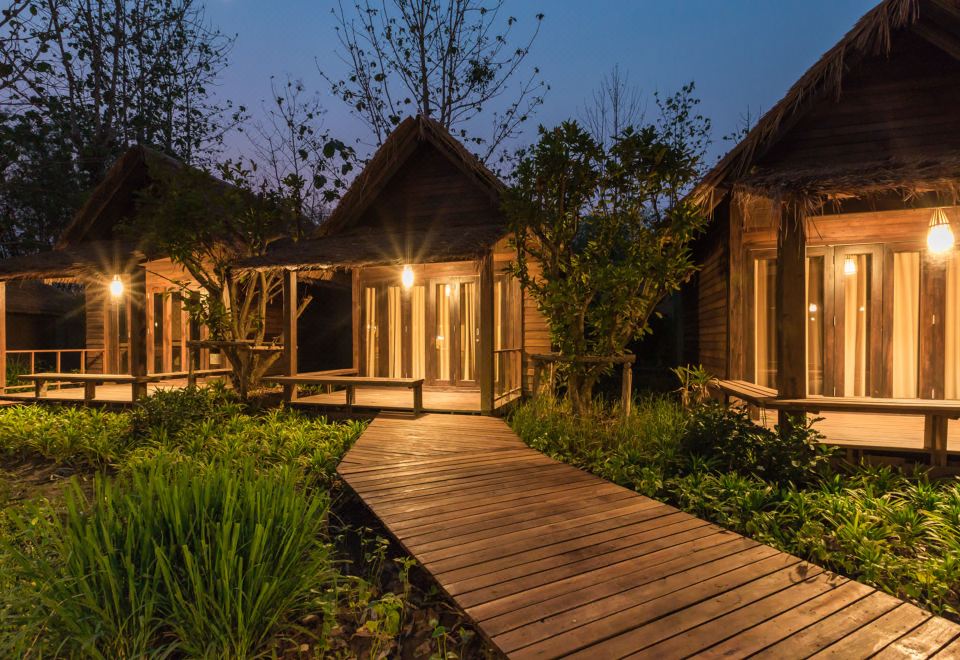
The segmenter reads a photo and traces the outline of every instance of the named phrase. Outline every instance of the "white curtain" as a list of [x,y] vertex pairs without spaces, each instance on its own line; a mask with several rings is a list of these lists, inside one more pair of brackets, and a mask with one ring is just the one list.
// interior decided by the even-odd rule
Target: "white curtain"
[[388,300],[388,342],[389,350],[387,358],[388,362],[388,376],[392,378],[402,377],[403,336],[402,327],[401,291],[400,286],[391,286],[387,288]]
[[412,353],[412,369],[411,378],[423,378],[425,370],[425,295],[424,286],[414,286],[411,293],[411,313],[412,325],[411,329]]
[[958,261],[960,254],[955,252],[951,255],[947,269],[945,336],[945,386],[944,397],[950,399],[960,399],[960,265]]
[[448,283],[436,286],[436,317],[435,338],[437,379],[443,381],[450,381],[450,351],[449,347],[450,337],[450,305],[451,287]]
[[756,259],[754,270],[755,294],[754,298],[755,320],[754,334],[755,382],[760,385],[768,387],[775,387],[776,363],[775,302],[775,287],[776,265],[773,259]]
[[914,398],[918,397],[919,349],[919,300],[920,278],[920,252],[898,252],[894,253],[893,278],[894,289],[893,296],[892,367],[892,395],[896,398]]
[[376,289],[368,286],[364,291],[365,340],[364,376],[377,376],[378,352],[377,303]]
[[852,260],[855,265],[855,274],[844,274],[844,396],[867,396],[868,325],[870,313],[869,304],[869,282],[870,272],[869,255],[850,255],[844,260]]
[[461,338],[460,344],[461,354],[461,379],[469,381],[475,380],[476,350],[476,340],[478,336],[478,331],[476,311],[476,297],[477,285],[471,282],[462,284],[460,294]]

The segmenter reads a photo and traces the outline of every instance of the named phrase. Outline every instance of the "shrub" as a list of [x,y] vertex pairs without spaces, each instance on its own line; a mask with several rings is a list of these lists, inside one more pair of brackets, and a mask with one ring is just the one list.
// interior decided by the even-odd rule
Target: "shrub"
[[0,412],[0,450],[10,453],[35,452],[46,458],[64,463],[85,464],[99,468],[117,463],[136,443],[130,432],[130,419],[128,415],[90,408],[32,406],[8,406]]
[[163,434],[173,437],[189,426],[198,422],[224,420],[245,411],[245,406],[233,392],[219,381],[202,387],[177,388],[157,391],[151,396],[138,403],[133,409],[132,422],[134,433],[140,437]]
[[242,466],[215,463],[198,472],[188,467],[158,463],[132,474],[125,490],[98,476],[92,500],[76,488],[69,493],[63,516],[29,513],[14,517],[18,542],[6,541],[3,549],[19,588],[15,602],[5,602],[5,621],[15,632],[11,652],[96,657],[135,657],[176,652],[190,656],[243,657],[261,650],[271,637],[292,623],[334,577],[326,546],[318,541],[326,526],[327,497],[298,490],[294,474],[286,468],[260,475],[249,463]]
[[779,484],[803,483],[816,476],[829,460],[832,451],[821,444],[822,435],[813,428],[811,421],[804,417],[795,418],[789,427],[772,430],[755,423],[743,407],[731,408],[712,401],[694,408],[686,426],[681,446],[689,453],[700,456],[714,464],[716,469],[754,476]]

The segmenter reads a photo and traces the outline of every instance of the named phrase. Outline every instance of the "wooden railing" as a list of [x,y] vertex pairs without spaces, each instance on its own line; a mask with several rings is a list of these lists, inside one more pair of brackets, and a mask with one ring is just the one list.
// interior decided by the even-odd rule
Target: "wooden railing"
[[506,348],[494,350],[495,365],[494,376],[494,398],[498,403],[521,393],[522,389],[522,348]]
[[[106,358],[105,349],[81,349],[14,349],[6,351],[6,360],[7,374],[11,373],[9,366],[14,365],[21,368],[12,370],[14,375],[19,371],[31,374],[40,371],[51,371],[59,373],[72,372],[83,374],[90,372],[95,373],[105,373],[105,362]],[[29,388],[33,385],[13,382],[6,385],[5,390]]]

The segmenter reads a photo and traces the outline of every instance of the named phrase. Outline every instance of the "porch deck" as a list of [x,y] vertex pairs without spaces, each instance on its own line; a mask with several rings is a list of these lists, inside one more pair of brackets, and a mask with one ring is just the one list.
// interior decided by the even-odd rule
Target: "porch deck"
[[[131,386],[127,384],[104,384],[96,386],[96,392],[93,403],[129,404],[132,400],[132,393]],[[84,401],[84,386],[71,386],[55,389],[50,389],[39,401],[46,402],[75,403]],[[147,388],[148,394],[152,394],[156,391],[183,388],[188,386],[187,378],[181,379],[171,379],[148,383]],[[21,392],[12,392],[0,393],[0,400],[10,402],[33,402],[37,401],[32,389]],[[198,379],[198,384],[210,383],[217,378]]]
[[[424,388],[423,393],[423,409],[427,412],[479,413],[481,409],[480,391],[462,390],[458,391],[446,390],[434,390]],[[352,407],[355,410],[380,411],[408,411],[412,409],[411,398],[409,391],[392,388],[369,387],[356,390],[354,403]],[[299,396],[297,404],[313,405],[338,408],[346,406],[346,395],[344,391]]]
[[606,657],[810,657],[958,657],[960,626],[876,590],[551,459],[527,447],[502,420],[482,416],[449,415],[399,416],[378,415],[340,464],[338,472],[392,534],[474,621],[481,633],[510,658]]
[[[825,443],[857,450],[887,451],[901,453],[913,452],[927,453],[923,446],[924,426],[924,417],[914,415],[834,412],[824,412],[819,414],[809,414],[809,418],[821,418],[814,428],[826,436]],[[960,420],[948,420],[948,455],[960,455]],[[777,413],[773,410],[761,411],[761,422],[771,429],[777,422]]]

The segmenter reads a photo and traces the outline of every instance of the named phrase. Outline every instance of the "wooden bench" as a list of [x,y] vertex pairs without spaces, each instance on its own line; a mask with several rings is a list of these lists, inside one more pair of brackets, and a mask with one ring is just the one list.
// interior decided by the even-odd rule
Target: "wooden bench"
[[107,383],[116,384],[127,384],[134,385],[157,381],[156,376],[137,377],[127,374],[63,373],[53,372],[42,372],[23,375],[20,378],[34,383],[35,398],[42,398],[46,393],[50,382],[65,383],[78,383],[84,385],[84,394],[83,401],[88,402],[95,398],[97,386]]
[[321,385],[333,387],[344,387],[346,391],[345,405],[350,409],[355,403],[355,392],[357,387],[390,387],[411,389],[413,393],[413,413],[418,416],[422,411],[423,405],[423,378],[402,378],[366,377],[342,375],[299,374],[295,376],[279,376],[264,378],[265,382],[281,384],[287,387],[287,399],[292,400],[296,398],[296,385]]
[[777,399],[766,404],[770,407],[789,412],[794,411],[805,413],[836,412],[911,415],[924,416],[924,427],[923,450],[930,454],[932,464],[939,467],[947,466],[948,419],[960,419],[960,400],[905,399],[861,397],[808,397],[792,399]]
[[776,389],[771,388],[741,380],[725,380],[715,379],[711,381],[711,386],[723,393],[725,403],[729,403],[729,399],[732,397],[760,407],[764,407],[777,397],[778,393]]

